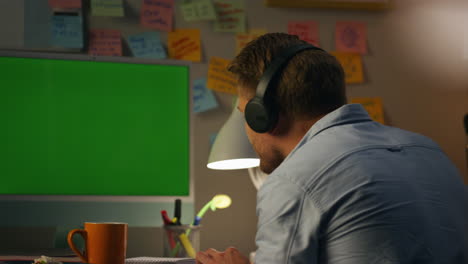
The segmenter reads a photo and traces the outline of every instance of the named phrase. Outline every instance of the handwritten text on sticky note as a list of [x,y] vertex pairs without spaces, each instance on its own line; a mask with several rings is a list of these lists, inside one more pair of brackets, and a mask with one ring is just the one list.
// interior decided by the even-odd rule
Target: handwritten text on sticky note
[[362,22],[337,22],[336,25],[335,36],[335,40],[336,50],[342,52],[353,52],[361,54],[367,54],[367,31],[366,24]]
[[211,57],[209,63],[208,76],[207,87],[213,90],[226,93],[237,94],[236,85],[236,81],[235,77],[232,73],[227,70],[227,66],[229,65],[230,61],[223,58],[217,57]]
[[364,79],[362,60],[361,55],[356,53],[331,52],[330,53],[335,56],[342,66],[344,70],[345,74],[345,80],[347,84],[363,83]]
[[123,1],[124,0],[91,0],[91,14],[95,16],[107,16],[122,17],[124,16]]
[[81,0],[48,0],[48,3],[51,8],[71,9],[78,9],[82,7],[82,5]]
[[214,31],[219,32],[240,32],[242,33],[246,31],[246,20],[245,9],[242,0],[214,0],[215,9],[217,13],[217,19],[214,24]]
[[187,60],[197,62],[201,61],[200,33],[199,29],[179,29],[168,33],[168,49],[170,58],[181,60]]
[[105,30],[91,29],[89,35],[89,49],[88,53],[91,55],[106,56],[121,56],[122,54],[121,36],[120,31],[116,30]]
[[174,0],[143,0],[141,10],[141,18],[140,16],[142,26],[158,30],[167,31],[172,31],[173,18]]
[[83,48],[83,39],[82,16],[57,15],[52,15],[52,23],[51,27],[52,31],[51,41],[53,46],[59,47],[72,48]]
[[319,30],[318,22],[314,21],[290,21],[288,24],[288,34],[295,35],[297,35],[300,39],[305,41],[313,45],[318,46],[319,46],[319,33],[318,28]]
[[165,59],[167,56],[166,52],[161,42],[159,32],[145,32],[139,34],[128,36],[128,44],[132,52],[133,56],[143,58]]
[[236,52],[238,53],[251,41],[267,33],[268,32],[264,29],[253,29],[246,33],[237,33],[236,36]]
[[193,111],[198,113],[201,112],[207,111],[214,108],[218,107],[218,104],[214,95],[212,91],[206,88],[206,82],[207,82],[206,78],[201,78],[203,79],[198,79],[194,81],[193,86]]
[[362,104],[363,106],[366,110],[371,118],[375,121],[385,124],[384,121],[384,115],[382,99],[379,97],[363,97],[359,98],[351,98],[351,103],[353,103]]
[[197,21],[216,20],[216,12],[212,0],[184,0],[180,6],[185,21]]

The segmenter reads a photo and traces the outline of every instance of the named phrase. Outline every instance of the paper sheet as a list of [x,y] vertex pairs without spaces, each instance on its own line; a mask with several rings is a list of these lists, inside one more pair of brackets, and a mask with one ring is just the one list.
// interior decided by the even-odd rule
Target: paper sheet
[[346,22],[342,21],[336,23],[335,40],[336,50],[342,52],[353,52],[361,54],[367,54],[367,28],[365,23],[361,22]]
[[173,27],[173,18],[174,0],[143,0],[142,2],[140,18],[141,25],[145,27],[163,31],[171,31]]
[[73,48],[83,48],[83,33],[82,18],[81,16],[59,15],[52,15],[51,37],[51,41],[52,45],[56,47]]
[[363,72],[362,59],[360,54],[354,53],[332,52],[330,54],[334,55],[338,60],[341,64],[344,70],[345,74],[345,80],[347,84],[351,84],[362,83],[364,82],[364,76]]
[[290,21],[288,24],[288,34],[297,35],[300,39],[305,41],[313,45],[318,47],[319,45],[319,27],[318,22],[314,21]]
[[223,58],[217,57],[211,57],[209,63],[208,76],[207,87],[213,90],[233,94],[237,94],[236,84],[236,80],[233,74],[226,69],[230,61]]
[[91,55],[104,56],[122,56],[121,36],[120,31],[116,30],[107,30],[91,29],[89,33],[89,49],[88,53]]
[[128,39],[128,44],[131,50],[134,57],[146,58],[163,59],[167,58],[167,55],[161,41],[159,32],[144,32],[142,33],[128,36],[127,41]]
[[180,60],[186,60],[196,62],[201,62],[201,52],[200,29],[178,29],[168,33],[168,47],[169,57]]
[[94,16],[104,16],[119,17],[124,17],[123,0],[91,0],[91,14]]

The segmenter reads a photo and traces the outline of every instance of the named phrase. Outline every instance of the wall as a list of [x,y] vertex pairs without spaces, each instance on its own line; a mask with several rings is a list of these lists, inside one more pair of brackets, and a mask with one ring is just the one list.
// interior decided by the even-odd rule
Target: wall
[[[326,50],[334,50],[334,25],[337,20],[354,20],[367,22],[369,54],[363,57],[367,83],[348,86],[348,95],[353,97],[364,96],[379,96],[383,98],[386,118],[389,124],[431,137],[441,146],[458,168],[468,184],[468,175],[464,151],[465,137],[462,125],[463,115],[468,112],[468,59],[463,57],[464,45],[463,26],[468,25],[468,10],[462,0],[394,0],[394,9],[383,12],[337,10],[266,8],[260,0],[246,1],[249,28],[263,28],[271,32],[286,32],[288,20],[319,20],[321,45]],[[201,240],[202,250],[213,246],[219,250],[234,245],[246,254],[256,249],[254,242],[256,225],[255,204],[256,192],[248,177],[247,171],[215,171],[205,168],[210,148],[209,143],[210,134],[217,132],[230,113],[233,96],[216,92],[220,108],[194,116],[194,146],[195,208],[201,208],[215,193],[227,193],[233,198],[233,205],[227,210],[208,213],[203,221]],[[176,9],[175,27],[180,28],[199,28],[201,32],[204,63],[193,63],[193,78],[205,76],[208,68],[206,61],[212,56],[220,56],[228,59],[233,58],[235,51],[235,36],[230,33],[214,33],[209,22],[190,23],[183,21],[180,12]],[[127,18],[112,18],[91,17],[90,26],[96,28],[119,28],[126,35],[146,30],[138,26],[139,0],[128,0],[126,7]],[[153,236],[157,233],[134,229],[131,237],[133,242],[129,241],[129,255],[139,255],[150,252],[155,241]],[[0,45],[11,40],[0,37]],[[0,0],[0,7],[6,3]]]

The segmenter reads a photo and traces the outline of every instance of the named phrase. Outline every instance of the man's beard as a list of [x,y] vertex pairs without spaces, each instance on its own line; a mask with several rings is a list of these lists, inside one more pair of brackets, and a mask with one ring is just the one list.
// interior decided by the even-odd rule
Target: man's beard
[[[283,156],[279,150],[275,148],[274,148],[269,151],[267,155],[266,155],[262,153],[262,155],[258,154],[260,158],[260,169],[265,173],[269,174],[273,172],[283,161],[285,157],[283,157]],[[267,157],[264,156],[269,156]]]

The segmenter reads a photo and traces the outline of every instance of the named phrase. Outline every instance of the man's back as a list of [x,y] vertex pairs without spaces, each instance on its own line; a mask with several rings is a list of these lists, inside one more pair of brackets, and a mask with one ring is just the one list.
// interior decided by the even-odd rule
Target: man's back
[[418,135],[372,122],[359,105],[347,105],[328,115],[314,125],[305,137],[281,165],[270,175],[258,195],[259,226],[257,236],[258,249],[256,262],[268,263],[468,263],[467,219],[468,203],[465,190],[457,171],[442,151],[431,140]]

